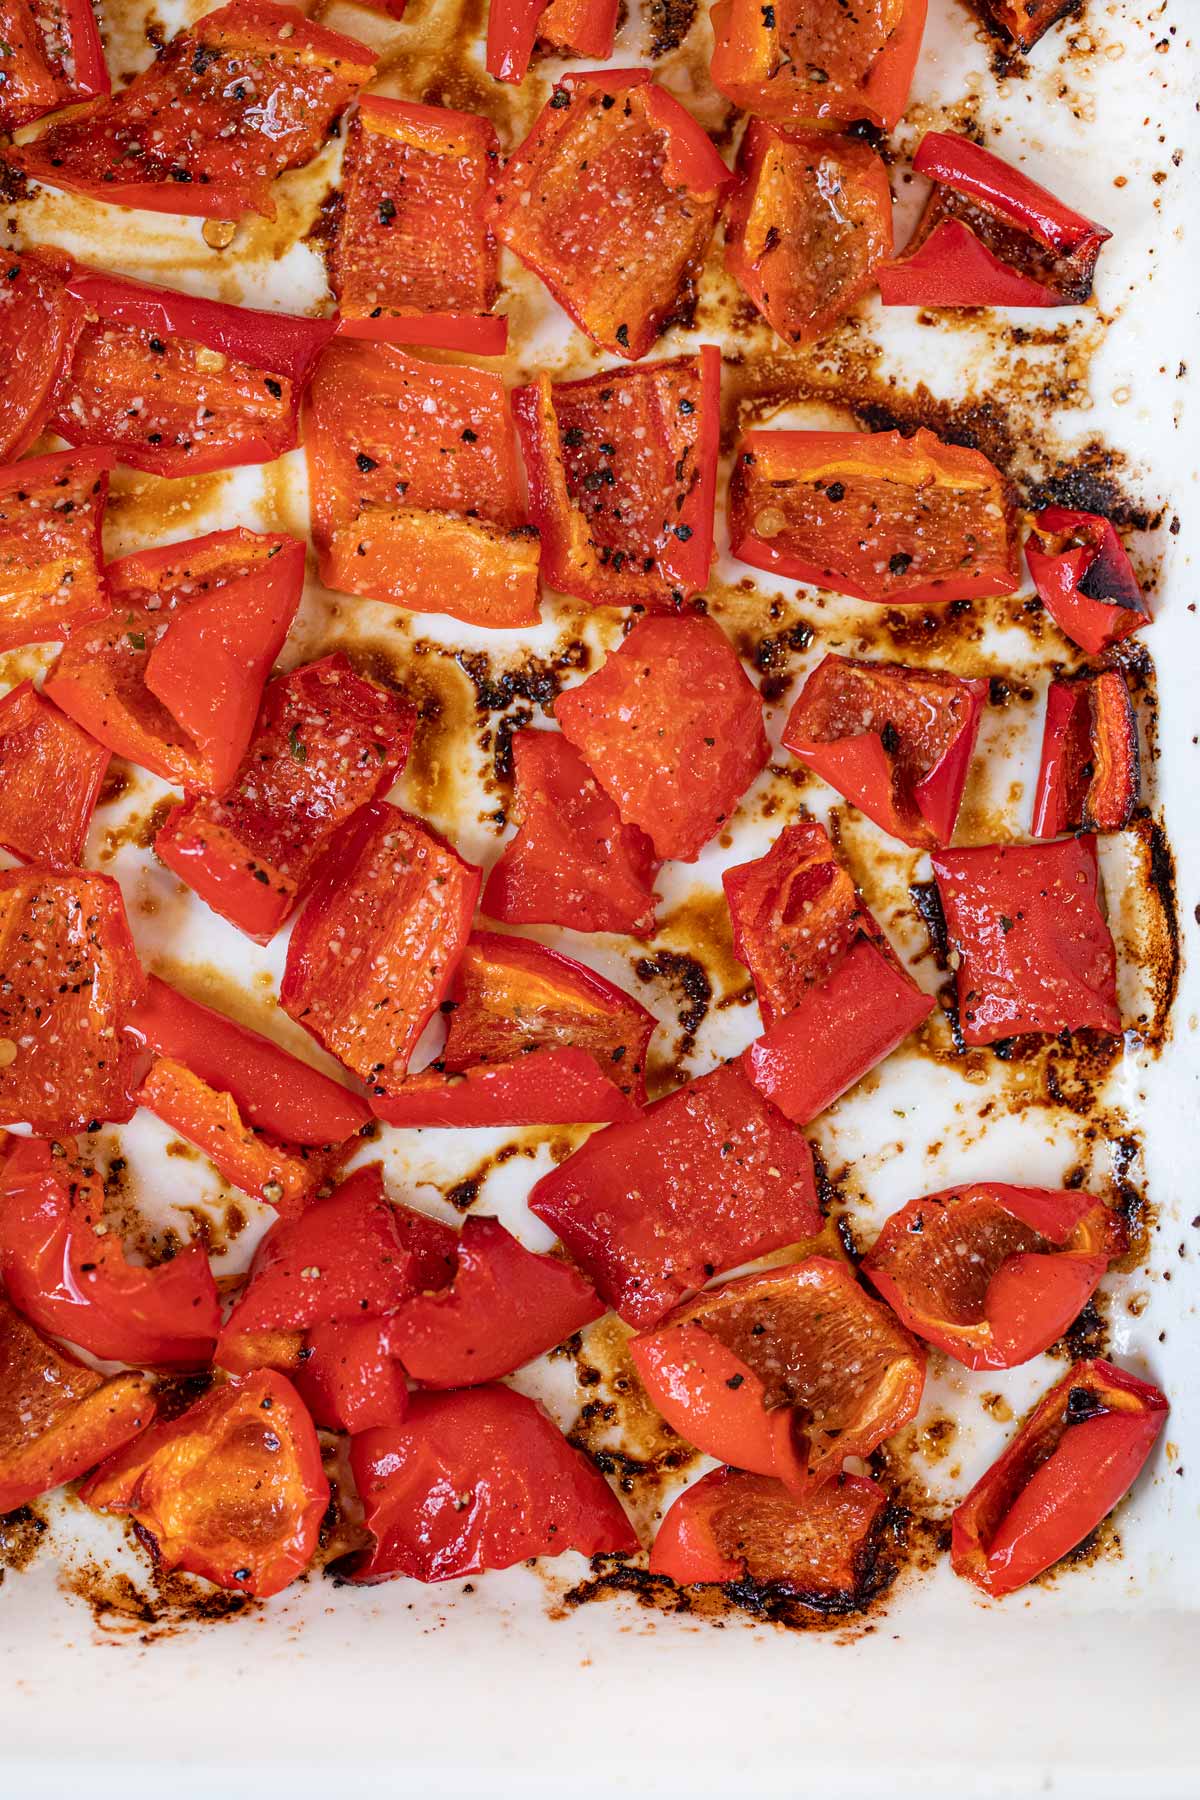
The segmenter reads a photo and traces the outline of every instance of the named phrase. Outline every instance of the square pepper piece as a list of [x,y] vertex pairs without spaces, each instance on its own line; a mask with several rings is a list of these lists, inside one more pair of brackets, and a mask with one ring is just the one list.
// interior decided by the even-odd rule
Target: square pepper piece
[[1050,839],[1069,831],[1112,832],[1122,830],[1129,822],[1140,794],[1140,758],[1137,722],[1124,671],[1115,668],[1052,681],[1048,691],[1041,759],[1035,794],[1031,835]]
[[1117,1002],[1114,944],[1098,903],[1098,871],[1095,838],[1089,835],[1046,844],[990,846],[933,855],[933,865],[950,940],[960,959],[957,981],[959,1015],[963,1039],[968,1046],[986,1045],[1014,1035],[1091,1028],[1118,1035],[1122,1028]]
[[114,454],[107,451],[84,449],[29,459],[0,470],[0,650],[66,638],[71,631],[105,617],[111,609],[104,576],[101,530]]
[[1064,634],[1091,656],[1100,656],[1120,640],[1152,622],[1129,556],[1111,520],[1101,516],[1051,506],[1037,515],[1026,545],[1027,562],[1040,599]]
[[91,1121],[126,1121],[135,1109],[128,1092],[137,1050],[122,1030],[146,983],[130,935],[120,888],[110,877],[84,873],[54,874],[42,869],[0,871],[0,1124],[28,1123],[35,1132],[71,1133],[83,1130]]
[[85,322],[85,307],[67,286],[73,263],[60,249],[40,248],[19,254],[9,251],[0,263],[0,363],[6,374],[0,386],[0,462],[10,463],[30,449],[45,427],[70,370],[74,349]]
[[0,699],[0,845],[25,862],[43,863],[60,870],[81,863],[89,827],[111,754],[37,692],[30,682],[24,682]]
[[498,156],[498,140],[491,122],[468,113],[368,95],[361,100],[350,124],[342,172],[342,198],[328,255],[331,287],[339,303],[341,335],[415,344],[428,344],[485,354],[503,354],[507,332],[505,318],[490,316],[499,291],[496,242],[481,213]]
[[381,1094],[401,1083],[419,1036],[447,993],[468,935],[482,874],[420,820],[383,801],[362,810],[338,835],[305,909],[292,932],[280,994],[281,1004],[321,1045]]
[[322,579],[332,588],[420,612],[436,612],[489,628],[521,628],[538,622],[538,535],[524,515],[515,432],[505,387],[497,376],[466,366],[424,362],[390,346],[337,341],[322,357],[311,387],[307,445],[313,529]]
[[716,219],[720,195],[733,179],[706,134],[687,111],[642,69],[565,76],[496,184],[490,208],[495,234],[537,274],[580,328],[604,350],[634,360],[644,356],[669,323],[689,307]]
[[712,83],[737,105],[758,116],[809,125],[845,125],[863,119],[891,131],[904,113],[926,21],[927,0],[855,0],[854,6],[831,0],[776,0],[765,6],[758,0],[720,0],[710,11],[716,47],[711,62]]
[[358,675],[344,654],[339,653],[276,678],[267,687],[258,724],[231,790],[225,797],[195,796],[173,811],[154,842],[157,856],[215,910],[259,942],[266,943],[294,909],[336,832],[363,805],[387,792],[405,763],[415,727],[415,711],[405,699]]
[[706,615],[662,614],[643,619],[595,674],[557,698],[553,711],[563,733],[581,753],[626,822],[645,830],[660,858],[692,861],[733,813],[741,797],[768,759],[769,745],[763,728],[761,699],[721,629]]
[[542,536],[542,573],[550,587],[596,604],[620,605],[691,597],[707,584],[712,559],[713,518],[720,431],[720,350],[704,345],[698,356],[660,361],[631,370],[606,371],[579,381],[552,383],[546,375],[514,393],[513,406],[528,475],[531,515]]
[[725,233],[725,267],[766,320],[786,343],[812,342],[831,330],[873,284],[877,268],[893,253],[892,200],[885,164],[865,143],[830,133],[788,130],[751,118],[742,142],[738,164],[739,185],[728,202]]

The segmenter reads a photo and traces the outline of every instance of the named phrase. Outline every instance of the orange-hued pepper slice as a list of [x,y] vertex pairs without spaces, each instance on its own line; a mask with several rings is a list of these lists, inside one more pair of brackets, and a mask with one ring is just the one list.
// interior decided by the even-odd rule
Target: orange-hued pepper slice
[[498,80],[518,84],[525,78],[538,40],[591,61],[604,61],[611,57],[618,13],[618,0],[489,0],[486,63],[488,73]]
[[52,413],[70,369],[74,348],[85,322],[85,307],[68,286],[72,260],[57,248],[39,247],[19,253],[9,251],[0,263],[0,354],[7,379],[0,386],[0,462],[10,463],[27,451],[41,434]]
[[505,387],[498,377],[471,367],[421,361],[390,346],[338,341],[323,355],[311,387],[307,448],[312,496],[312,525],[323,580],[331,587],[413,610],[441,612],[469,623],[497,628],[529,627],[538,617],[538,543],[536,530],[525,523],[514,429]]
[[893,253],[892,202],[885,163],[866,143],[829,133],[786,130],[752,117],[742,141],[738,164],[739,184],[726,204],[725,267],[781,339],[797,345],[815,341],[830,331],[874,283],[877,268]]
[[1002,1183],[974,1183],[915,1199],[890,1217],[860,1268],[909,1329],[972,1368],[1010,1368],[1048,1349],[1079,1315],[1112,1260],[1128,1247],[1123,1223],[1101,1201],[1081,1190],[1043,1190]]
[[916,604],[1014,593],[1019,584],[1019,548],[1009,490],[1003,475],[979,452],[944,443],[923,427],[907,439],[897,432],[750,431],[738,446],[730,492],[730,536],[734,557],[757,568],[870,601],[893,604]]
[[0,702],[0,845],[22,860],[64,871],[82,862],[88,829],[110,760],[110,753],[43,697],[28,681],[10,690]]
[[798,1492],[838,1474],[847,1456],[864,1456],[915,1416],[924,1385],[925,1354],[884,1305],[865,1294],[847,1263],[818,1256],[730,1281],[682,1307],[651,1332],[632,1339],[629,1349],[650,1399],[676,1431],[706,1453],[752,1472],[775,1476]]
[[242,1116],[231,1093],[215,1089],[179,1061],[157,1057],[136,1095],[138,1104],[147,1108],[188,1142],[200,1149],[228,1183],[244,1192],[267,1201],[286,1217],[300,1210],[323,1171],[295,1151],[274,1144],[251,1129]]
[[234,0],[173,37],[155,61],[113,96],[51,126],[31,144],[5,152],[9,161],[45,184],[125,207],[222,219],[250,211],[274,219],[273,178],[309,161],[323,145],[330,127],[374,71],[374,58],[364,44],[307,20],[298,9],[261,0]]
[[267,942],[293,912],[338,830],[360,807],[390,789],[407,760],[416,722],[415,709],[400,696],[358,675],[342,651],[273,679],[266,688],[257,725],[232,787],[224,796],[194,796],[172,812],[155,839],[156,855],[220,914],[259,942]]
[[713,84],[739,106],[759,116],[805,124],[843,125],[864,119],[889,131],[904,113],[924,30],[928,0],[857,0],[853,9],[824,0],[775,0],[765,7],[760,0],[720,0],[710,9],[715,45],[710,70]]
[[1075,0],[982,0],[987,17],[1006,32],[1019,50],[1026,52],[1032,49],[1050,27],[1073,12]]
[[130,1374],[105,1377],[44,1337],[0,1295],[0,1514],[4,1514],[82,1474],[140,1433],[153,1419],[156,1404],[149,1379]]
[[232,783],[253,730],[264,682],[284,642],[302,595],[305,547],[298,539],[234,529],[137,553],[108,566],[113,612],[99,625],[74,633],[45,682],[45,694],[110,750],[187,789],[220,793]]
[[156,1559],[166,1569],[183,1569],[231,1590],[265,1598],[279,1592],[305,1570],[315,1551],[330,1492],[313,1423],[290,1381],[266,1369],[216,1386],[177,1418],[161,1421],[98,1469],[81,1491],[81,1497],[97,1511],[129,1515],[153,1540]]
[[79,450],[30,459],[0,471],[0,650],[66,637],[71,631],[108,616],[110,608],[103,567],[101,529],[114,455],[104,450]]
[[1140,760],[1137,723],[1125,674],[1118,668],[1054,680],[1048,690],[1040,767],[1034,799],[1032,833],[1038,837],[1056,837],[1068,831],[1112,832],[1122,830],[1129,822],[1140,795]]
[[4,44],[4,84],[0,96],[0,130],[7,134],[53,111],[109,94],[111,83],[97,21],[89,0],[2,0],[0,7],[0,36]]

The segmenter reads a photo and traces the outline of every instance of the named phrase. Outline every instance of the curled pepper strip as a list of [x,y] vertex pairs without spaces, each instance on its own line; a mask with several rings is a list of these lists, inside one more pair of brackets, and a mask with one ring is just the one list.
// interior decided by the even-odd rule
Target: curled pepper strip
[[714,86],[741,107],[759,116],[801,125],[847,125],[864,118],[885,130],[892,130],[904,113],[926,22],[927,0],[859,0],[853,11],[818,0],[777,0],[765,8],[759,0],[720,0],[710,11],[715,43],[710,72]]
[[1034,836],[1051,839],[1069,831],[1116,832],[1128,825],[1140,794],[1140,762],[1137,722],[1125,676],[1118,668],[1052,681],[1048,690],[1044,733],[1031,830]]
[[1026,559],[1040,599],[1065,635],[1091,656],[1101,655],[1123,638],[1151,623],[1129,557],[1112,523],[1101,516],[1052,507],[1039,512],[1026,546]]

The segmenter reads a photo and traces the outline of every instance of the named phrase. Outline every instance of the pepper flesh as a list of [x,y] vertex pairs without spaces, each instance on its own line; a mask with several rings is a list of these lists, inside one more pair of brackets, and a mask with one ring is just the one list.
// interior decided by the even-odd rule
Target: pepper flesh
[[0,310],[0,356],[6,377],[0,388],[0,462],[6,464],[23,455],[40,436],[55,409],[60,391],[69,373],[75,345],[84,324],[85,308],[67,286],[73,263],[60,249],[41,246],[19,253],[10,251],[2,261],[4,302]]
[[1123,638],[1150,623],[1138,582],[1119,536],[1110,521],[1100,516],[1051,506],[1035,516],[1035,528],[1026,543],[1026,556],[1039,598],[1066,636],[1092,656],[1100,656]]
[[868,601],[913,604],[1010,594],[1019,587],[1018,544],[1009,489],[1001,473],[979,452],[944,443],[922,427],[907,439],[897,432],[750,431],[739,444],[730,491],[730,533],[733,556],[754,567]]
[[590,61],[604,61],[611,57],[618,13],[618,0],[526,0],[489,0],[486,63],[488,73],[496,80],[519,84],[526,74],[538,39]]
[[108,476],[116,458],[109,452],[84,450],[29,459],[0,471],[0,651],[38,642],[64,639],[70,632],[107,616],[110,610],[103,566],[101,527],[108,494]]
[[2,0],[0,7],[0,38],[4,42],[5,77],[0,104],[0,128],[6,135],[52,111],[109,94],[111,83],[97,23],[89,0],[42,0],[35,6],[28,0]]
[[109,752],[46,700],[25,681],[0,698],[0,845],[21,860],[64,871],[81,864],[89,826],[110,760]]
[[286,1217],[299,1211],[323,1174],[318,1164],[308,1164],[302,1154],[271,1142],[250,1129],[231,1094],[214,1088],[180,1062],[157,1057],[136,1095],[137,1103],[151,1111],[189,1143],[201,1150],[225,1181],[245,1193],[267,1201]]
[[1049,1348],[1080,1314],[1113,1259],[1128,1247],[1123,1223],[1103,1203],[1081,1190],[1042,1190],[1001,1183],[976,1183],[915,1199],[890,1217],[860,1269],[908,1328],[972,1369],[1014,1367]]
[[859,0],[854,9],[828,5],[825,0],[776,0],[766,8],[756,0],[720,0],[710,10],[715,43],[710,72],[714,86],[740,107],[761,117],[811,125],[847,125],[864,118],[887,131],[895,127],[905,110],[925,24],[928,0]]
[[1074,11],[1074,0],[983,0],[987,17],[1003,29],[1022,53],[1031,50],[1051,26]]
[[1137,723],[1125,675],[1117,668],[1051,682],[1048,692],[1043,741],[1031,830],[1035,837],[1052,838],[1069,831],[1114,832],[1128,825],[1140,795],[1140,766]]

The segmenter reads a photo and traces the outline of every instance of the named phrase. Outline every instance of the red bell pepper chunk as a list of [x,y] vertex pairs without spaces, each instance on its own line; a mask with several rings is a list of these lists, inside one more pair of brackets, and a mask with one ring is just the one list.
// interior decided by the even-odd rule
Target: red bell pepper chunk
[[114,610],[101,624],[73,633],[45,682],[45,695],[106,747],[169,781],[193,790],[223,792],[233,781],[252,732],[267,674],[281,649],[302,595],[305,547],[299,540],[236,529],[136,553],[108,566],[107,574]]
[[758,0],[719,0],[710,13],[716,42],[710,71],[713,84],[738,106],[759,116],[802,124],[846,125],[864,118],[887,131],[893,129],[904,113],[925,25],[928,0],[858,0],[853,9],[829,5],[827,0],[778,0],[764,11]]
[[291,1383],[274,1372],[262,1371],[214,1387],[180,1416],[161,1421],[99,1468],[80,1491],[81,1498],[95,1510],[129,1516],[152,1538],[156,1561],[165,1569],[183,1569],[225,1588],[265,1599],[279,1592],[305,1570],[315,1551],[330,1492],[313,1423]]
[[528,475],[531,516],[542,537],[542,573],[551,587],[593,603],[619,605],[689,598],[706,586],[712,561],[713,522],[720,429],[720,350],[706,344],[697,356],[658,361],[633,370],[606,371],[579,381],[552,383],[546,374],[514,393],[513,406]]
[[270,1039],[183,994],[155,976],[149,977],[144,995],[127,1015],[126,1029],[136,1043],[154,1055],[185,1066],[210,1087],[228,1093],[245,1121],[253,1128],[288,1144],[327,1146],[342,1143],[370,1122],[371,1114],[365,1100],[297,1058]]
[[807,1141],[729,1064],[653,1103],[637,1121],[608,1126],[537,1183],[530,1197],[530,1209],[557,1233],[604,1299],[639,1330],[656,1326],[670,1310],[720,1271],[813,1235],[821,1227],[811,1154]]
[[670,1425],[705,1453],[758,1474],[775,1476],[797,1492],[838,1475],[846,1456],[865,1456],[915,1416],[924,1386],[925,1354],[885,1307],[864,1293],[847,1263],[815,1255],[800,1262],[745,1276],[706,1292],[630,1343],[630,1352],[649,1397]]
[[126,1121],[134,1109],[128,1097],[134,1053],[122,1038],[122,1027],[144,989],[144,978],[130,934],[120,888],[112,878],[90,873],[55,873],[35,868],[0,872],[0,1124],[26,1123],[36,1131],[71,1133],[95,1121]]
[[984,10],[988,20],[1004,30],[1023,53],[1031,50],[1052,25],[1075,11],[1074,0],[983,0]]
[[657,1020],[626,992],[579,963],[528,939],[483,932],[473,935],[459,963],[449,997],[449,1028],[445,1046],[430,1072],[411,1076],[396,1093],[375,1102],[376,1114],[392,1125],[598,1123],[634,1117],[645,1102],[645,1054]]
[[930,848],[951,842],[988,688],[985,680],[964,678],[939,670],[854,660],[832,654],[824,657],[807,679],[785,726],[782,743],[884,831],[917,848]]
[[580,329],[604,350],[634,361],[645,355],[664,330],[688,306],[715,226],[720,194],[734,179],[705,133],[688,112],[644,70],[592,71],[564,76],[495,185],[489,212],[495,234],[538,276]]
[[307,452],[312,494],[312,525],[323,581],[334,588],[416,611],[439,611],[471,624],[495,628],[525,627],[538,622],[538,539],[524,518],[515,434],[506,392],[499,377],[465,366],[422,362],[391,346],[338,341],[322,358],[311,391]]
[[890,604],[921,604],[1014,593],[1019,584],[1018,547],[1010,492],[1002,474],[979,452],[944,443],[922,427],[909,439],[896,432],[751,431],[740,441],[730,491],[730,535],[733,556],[751,566],[861,599]]
[[103,569],[101,526],[107,499],[109,473],[116,459],[111,452],[83,450],[30,459],[0,470],[0,650],[66,637],[73,630],[106,617],[110,610]]
[[593,1465],[567,1441],[534,1401],[508,1388],[489,1385],[446,1394],[413,1394],[407,1419],[394,1427],[362,1433],[351,1441],[351,1465],[375,1544],[350,1575],[352,1581],[374,1583],[399,1574],[429,1583],[577,1549],[585,1555],[633,1552],[638,1541],[619,1503]]
[[874,1482],[862,1476],[843,1475],[797,1496],[773,1478],[725,1467],[711,1471],[677,1497],[663,1519],[650,1552],[649,1571],[683,1585],[748,1583],[825,1611],[847,1611],[863,1604],[871,1590],[888,1495]]
[[111,83],[96,18],[89,0],[18,0],[4,0],[0,8],[0,30],[5,48],[4,84],[0,101],[0,129],[7,134],[59,108],[109,94]]
[[84,323],[84,308],[67,286],[72,260],[57,248],[40,247],[20,253],[9,251],[0,264],[0,354],[6,377],[0,388],[0,463],[7,464],[24,454],[41,435],[57,403],[59,392],[69,373],[75,345]]
[[481,213],[498,157],[498,139],[491,123],[473,114],[368,95],[360,101],[349,128],[342,170],[341,200],[328,253],[330,283],[339,305],[340,335],[433,345],[490,355],[504,354],[507,320],[490,316],[499,292],[496,243]]
[[1089,835],[1046,844],[990,846],[933,855],[933,866],[951,944],[959,956],[957,986],[960,1029],[966,1046],[980,1046],[1023,1033],[1051,1033],[1090,1027],[1113,1035],[1121,1032],[1113,941],[1098,903],[1098,870],[1095,839]]
[[319,1428],[356,1433],[398,1423],[407,1416],[409,1397],[404,1370],[392,1350],[393,1317],[365,1321],[343,1320],[313,1326],[297,1344],[297,1364],[288,1374]]
[[824,983],[863,932],[879,939],[879,928],[854,886],[852,878],[836,857],[827,832],[818,822],[806,820],[785,827],[764,856],[726,870],[722,878],[730,915],[735,953],[750,971],[764,1022],[768,1026],[801,1004],[810,986]]
[[0,845],[22,861],[44,864],[63,871],[81,863],[90,823],[110,759],[109,752],[42,697],[31,683],[23,682],[0,700]]
[[1126,827],[1139,800],[1140,766],[1137,723],[1125,676],[1118,668],[1100,672],[1052,681],[1048,691],[1042,751],[1031,826],[1034,837],[1052,838],[1069,831],[1113,832]]
[[577,747],[625,821],[645,831],[659,857],[694,862],[703,847],[731,817],[742,795],[768,760],[769,748],[763,727],[761,699],[720,627],[705,615],[660,614],[643,618],[595,673],[554,700],[554,715],[565,737]]
[[215,910],[260,943],[266,943],[293,912],[338,830],[361,806],[388,791],[406,762],[415,729],[416,712],[404,698],[358,675],[342,652],[274,678],[267,686],[258,722],[232,788],[223,796],[193,796],[172,812],[155,839],[156,855]]
[[310,370],[336,328],[332,322],[248,309],[82,268],[72,274],[68,288],[87,315],[76,342],[70,373],[58,390],[48,426],[74,445],[106,445],[124,465],[155,475],[182,476],[273,460],[297,446],[299,404]]
[[418,1295],[402,1304],[391,1322],[389,1345],[410,1376],[427,1387],[442,1389],[473,1386],[509,1374],[598,1318],[605,1310],[588,1281],[562,1260],[529,1252],[493,1217],[468,1217],[459,1240],[457,1270],[452,1284],[434,1293]]
[[459,956],[466,943],[480,884],[480,869],[466,862],[423,822],[380,801],[362,810],[335,839],[306,907],[292,932],[280,994],[281,1006],[325,1048],[381,1095],[399,1087],[420,1034],[447,994]]
[[606,61],[612,54],[618,11],[618,0],[489,0],[486,58],[487,72],[496,80],[519,84],[525,77],[538,40],[591,61]]
[[972,1369],[1013,1367],[1051,1347],[1081,1312],[1112,1261],[1128,1247],[1121,1221],[1099,1200],[1080,1190],[1044,1190],[999,1183],[977,1183],[915,1199],[890,1217],[860,1269],[908,1328]]
[[1140,1472],[1165,1422],[1169,1403],[1159,1389],[1104,1360],[1079,1362],[1042,1400],[1012,1442],[953,1513],[951,1555],[953,1570],[997,1599],[1021,1588],[1075,1548],[1113,1509]]
[[912,239],[903,254],[878,272],[883,304],[910,306],[1055,306],[1080,304],[1091,296],[1096,261],[1111,232],[1060,203],[1049,191],[971,140],[951,133],[927,132],[913,162],[914,172],[928,176],[935,184]]
[[152,1366],[199,1366],[209,1363],[220,1324],[220,1304],[205,1251],[194,1245],[153,1268],[128,1263],[119,1240],[103,1229],[103,1182],[98,1170],[65,1145],[35,1138],[13,1139],[0,1176],[0,1271],[9,1299],[34,1325],[105,1360]]
[[1051,506],[1038,514],[1026,547],[1027,562],[1040,599],[1066,636],[1092,656],[1100,656],[1120,640],[1150,623],[1150,616],[1124,546],[1111,522],[1104,517]]
[[752,117],[742,141],[738,163],[739,184],[726,204],[725,268],[780,337],[792,345],[813,342],[829,332],[875,282],[877,269],[893,252],[892,201],[885,163],[866,143],[829,133],[786,130]]
[[738,1059],[744,1076],[776,1107],[799,1126],[809,1123],[897,1048],[935,1009],[935,1000],[921,991],[883,940],[863,933],[824,981],[811,984],[795,1007],[766,1030]]
[[153,1420],[156,1404],[149,1379],[131,1374],[105,1377],[41,1335],[0,1296],[0,1514],[4,1514],[80,1475],[140,1433]]
[[512,749],[517,831],[490,873],[483,894],[483,910],[493,918],[514,924],[551,923],[583,932],[605,931],[643,936],[654,930],[657,896],[652,885],[658,864],[649,838],[635,826],[623,824],[616,807],[573,745],[563,735],[526,727],[512,739]]
[[374,58],[364,44],[307,20],[298,9],[261,0],[235,0],[175,35],[155,61],[112,97],[93,104],[83,113],[55,123],[33,142],[5,152],[7,161],[44,184],[124,207],[220,219],[253,212],[272,219],[277,215],[271,187],[278,174],[308,162],[323,146],[332,125],[374,71]]

